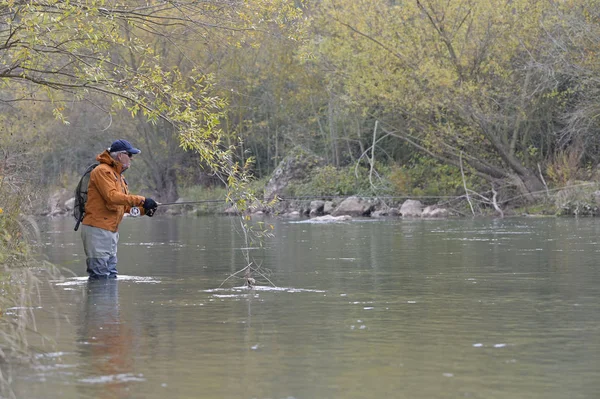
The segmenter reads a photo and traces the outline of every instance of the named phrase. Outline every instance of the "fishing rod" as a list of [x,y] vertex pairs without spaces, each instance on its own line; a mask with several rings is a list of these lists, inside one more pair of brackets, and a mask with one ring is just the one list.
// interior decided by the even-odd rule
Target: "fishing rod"
[[323,200],[330,199],[345,199],[351,197],[351,196],[363,199],[385,199],[389,200],[398,199],[450,199],[459,198],[459,196],[413,196],[409,195],[397,196],[388,196],[384,195],[380,196],[372,195],[360,195],[355,194],[351,195],[324,195],[302,196],[290,197],[282,196],[278,196],[278,199],[282,201],[302,200],[319,199]]
[[[364,199],[380,199],[384,200],[403,199],[450,199],[461,198],[458,196],[364,196],[358,195],[357,197]],[[278,196],[278,201],[286,201],[319,199],[323,200],[332,199],[340,199],[347,198],[350,196],[336,195],[328,196],[318,195],[313,196],[298,196],[294,197]],[[213,200],[187,201],[176,202],[156,203],[160,206],[181,205],[191,205],[205,203],[214,203],[225,202],[225,199],[215,199]]]
[[158,206],[162,206],[181,205],[189,205],[207,203],[220,203],[226,201],[224,200],[220,200],[216,199],[218,200],[210,200],[190,201],[173,202],[161,203],[157,203]]

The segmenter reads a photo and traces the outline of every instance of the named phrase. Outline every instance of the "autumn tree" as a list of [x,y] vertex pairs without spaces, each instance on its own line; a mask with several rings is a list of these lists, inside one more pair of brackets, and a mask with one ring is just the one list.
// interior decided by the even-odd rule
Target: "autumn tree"
[[[226,176],[233,158],[229,145],[238,146],[239,140],[223,141],[220,122],[226,102],[215,94],[207,68],[211,55],[206,50],[208,42],[234,47],[247,45],[268,32],[271,26],[289,27],[288,34],[296,28],[293,22],[300,14],[295,2],[286,0],[245,2],[241,1],[128,1],[118,2],[96,1],[0,1],[0,52],[2,56],[0,79],[6,102],[32,101],[51,101],[54,106],[54,116],[67,124],[66,107],[72,101],[88,101],[109,115],[124,109],[141,123],[152,124],[137,130],[147,133],[157,129],[176,136],[174,142],[197,152],[204,164]],[[164,189],[160,182],[170,178],[153,172],[155,189]],[[107,96],[111,101],[104,101],[101,96]]]
[[319,17],[314,26],[319,35],[311,47],[321,63],[328,67],[330,79],[342,88],[338,94],[346,98],[349,106],[356,107],[382,121],[384,131],[432,157],[457,166],[463,163],[474,172],[496,186],[512,186],[528,199],[544,188],[539,165],[551,157],[557,148],[556,137],[560,116],[571,94],[569,85],[563,85],[561,79],[554,79],[538,64],[551,57],[547,30],[556,28],[560,12],[568,6],[546,1],[463,0],[450,2],[439,0],[411,0],[402,2],[325,0],[317,8]]
[[538,73],[557,87],[556,94],[560,91],[563,108],[558,117],[556,133],[556,152],[552,161],[548,166],[551,177],[562,175],[563,180],[578,177],[574,169],[586,164],[597,165],[600,161],[600,142],[598,134],[600,127],[598,120],[598,101],[600,94],[598,79],[600,68],[598,57],[600,50],[600,25],[597,17],[600,11],[600,2],[593,0],[582,0],[578,1],[567,1],[555,4],[553,9],[555,13],[554,23],[546,28],[546,39],[544,44],[547,56],[535,64]]

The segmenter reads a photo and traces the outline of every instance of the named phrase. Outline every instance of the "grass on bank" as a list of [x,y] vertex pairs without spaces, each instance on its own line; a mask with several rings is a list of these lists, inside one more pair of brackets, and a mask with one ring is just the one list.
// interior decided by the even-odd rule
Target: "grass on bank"
[[6,192],[6,186],[0,185],[0,397],[13,398],[15,396],[11,389],[11,368],[16,363],[29,363],[32,359],[31,347],[28,338],[36,329],[35,320],[32,309],[39,304],[39,286],[42,281],[38,278],[41,273],[47,274],[52,277],[57,277],[56,269],[47,263],[36,259],[32,252],[32,241],[40,238],[36,222],[31,218],[23,216],[23,204],[27,203],[25,198],[12,188]]
[[[395,165],[385,165],[377,163],[373,169],[363,166],[357,167],[353,165],[340,168],[326,166],[316,169],[308,180],[301,182],[294,182],[289,189],[291,196],[348,196],[352,195],[363,196],[431,197],[438,197],[459,196],[463,194],[463,186],[462,177],[459,169],[455,167],[441,164],[434,160],[428,159],[420,159],[412,163],[403,166]],[[475,189],[483,184],[478,178],[468,177],[467,182],[469,186]]]

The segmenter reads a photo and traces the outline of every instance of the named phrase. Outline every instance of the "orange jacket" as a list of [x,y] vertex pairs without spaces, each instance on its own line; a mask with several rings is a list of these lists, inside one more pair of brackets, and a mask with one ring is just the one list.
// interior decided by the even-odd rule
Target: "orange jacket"
[[129,213],[131,207],[135,206],[140,207],[141,214],[144,214],[143,204],[146,197],[135,195],[130,195],[127,184],[122,174],[122,164],[111,157],[108,151],[104,151],[95,158],[101,163],[91,172],[88,190],[88,197],[85,208],[85,214],[82,224],[100,228],[114,232],[118,230],[119,225],[122,220],[124,213]]

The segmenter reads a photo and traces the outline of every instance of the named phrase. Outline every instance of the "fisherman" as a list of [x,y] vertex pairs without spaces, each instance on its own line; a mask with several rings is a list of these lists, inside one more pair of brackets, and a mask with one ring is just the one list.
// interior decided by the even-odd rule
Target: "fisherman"
[[81,234],[86,258],[87,269],[90,279],[111,278],[117,278],[117,247],[119,236],[118,227],[125,213],[136,214],[145,214],[151,218],[159,205],[151,198],[129,194],[128,185],[122,174],[130,167],[132,157],[142,152],[123,139],[113,142],[109,148],[95,158],[100,164],[92,170],[89,183]]

